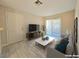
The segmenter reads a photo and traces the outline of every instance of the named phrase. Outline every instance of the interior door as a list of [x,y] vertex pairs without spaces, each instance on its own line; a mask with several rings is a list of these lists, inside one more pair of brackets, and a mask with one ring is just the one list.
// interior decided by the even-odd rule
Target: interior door
[[23,40],[25,35],[24,28],[24,20],[25,20],[23,15],[19,14],[16,14],[16,26],[17,38],[18,40],[16,41],[20,41]]
[[6,15],[7,16],[6,23],[7,27],[6,25],[7,29],[7,44],[10,44],[15,42],[17,38],[16,27],[16,14],[11,12],[7,12]]
[[20,14],[14,12],[10,12],[8,11],[6,16],[7,16],[6,22],[7,28],[7,44],[10,44],[23,40],[23,33],[22,29],[23,25],[23,16]]
[[1,31],[0,34],[0,56],[1,54],[1,50],[2,52],[1,46],[2,48],[1,43]]

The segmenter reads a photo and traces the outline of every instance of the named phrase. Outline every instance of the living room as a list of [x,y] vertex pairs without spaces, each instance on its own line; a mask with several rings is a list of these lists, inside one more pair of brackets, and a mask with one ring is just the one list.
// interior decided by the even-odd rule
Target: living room
[[[73,38],[70,37],[73,37],[74,29],[74,25],[75,17],[77,17],[79,16],[78,11],[79,13],[78,9],[78,5],[77,5],[79,1],[69,0],[70,1],[64,0],[65,1],[61,0],[60,1],[58,0],[54,1],[54,0],[51,1],[47,0],[48,1],[44,0],[20,0],[20,1],[18,0],[1,0],[0,3],[0,32],[1,38],[0,43],[1,41],[0,45],[1,43],[0,52],[1,50],[0,55],[1,53],[2,57],[15,58],[47,58],[45,57],[50,58],[50,57],[53,58],[58,54],[59,56],[57,57],[68,57],[68,56],[69,55],[71,55],[70,57],[73,57],[72,53],[73,54],[77,52],[73,52],[74,48],[75,47],[72,47],[68,48],[72,50],[69,50],[70,52],[67,51],[67,52],[65,52],[66,50],[67,49],[61,48],[63,51],[63,49],[65,50],[62,54],[61,51],[62,53],[61,49],[60,52],[55,49],[53,48],[55,47],[53,47],[51,51],[50,48],[51,50],[50,46],[51,46],[55,46],[56,42],[60,41],[62,39],[66,38],[68,40]],[[70,42],[70,46],[73,46],[73,42],[71,42],[73,40],[70,40],[71,44]],[[65,43],[67,43],[65,48],[67,47],[68,43],[66,40]],[[67,53],[69,54],[67,56],[65,53]],[[54,56],[52,53],[56,53],[57,54],[54,54]],[[75,45],[78,44],[77,42]],[[52,50],[54,51],[51,53]],[[19,3],[17,2],[19,1]],[[49,25],[48,23],[49,21]],[[40,3],[41,2],[43,3]],[[52,55],[49,55],[50,54]]]

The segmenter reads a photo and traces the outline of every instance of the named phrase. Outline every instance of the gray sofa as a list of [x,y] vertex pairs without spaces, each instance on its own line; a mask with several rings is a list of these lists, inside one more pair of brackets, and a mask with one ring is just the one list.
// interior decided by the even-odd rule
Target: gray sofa
[[66,48],[66,55],[62,53],[56,50],[55,47],[58,42],[59,44],[59,41],[55,42],[53,42],[52,46],[48,46],[46,50],[47,50],[47,58],[66,58],[70,56],[66,56],[68,55],[72,55],[73,51],[73,42],[72,35],[68,36],[69,41],[68,39],[69,42]]
[[48,47],[47,48],[47,58],[65,58],[65,54],[64,54],[60,52],[55,49],[53,49],[55,48],[50,46]]

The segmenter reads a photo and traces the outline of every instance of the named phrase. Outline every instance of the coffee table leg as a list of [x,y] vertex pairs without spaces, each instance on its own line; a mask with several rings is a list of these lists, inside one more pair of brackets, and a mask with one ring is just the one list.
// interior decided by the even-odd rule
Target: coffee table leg
[[37,47],[39,45],[36,41],[35,44]]

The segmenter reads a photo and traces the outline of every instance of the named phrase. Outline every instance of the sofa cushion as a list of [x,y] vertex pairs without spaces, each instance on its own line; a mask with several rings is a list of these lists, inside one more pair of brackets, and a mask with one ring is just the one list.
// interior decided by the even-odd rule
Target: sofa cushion
[[64,38],[66,39],[62,39],[59,44],[56,45],[55,49],[65,54],[66,49],[67,45],[69,42],[68,43],[68,38]]

